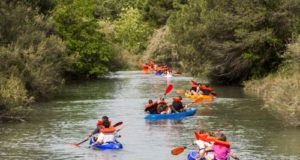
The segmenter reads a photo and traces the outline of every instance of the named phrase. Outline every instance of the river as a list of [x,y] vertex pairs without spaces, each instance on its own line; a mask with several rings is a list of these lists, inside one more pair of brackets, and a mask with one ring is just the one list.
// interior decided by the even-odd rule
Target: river
[[[258,98],[245,95],[241,87],[223,87],[217,86],[213,87],[219,97],[210,103],[204,103],[197,106],[198,110],[195,116],[188,117],[181,120],[166,120],[153,122],[144,120],[145,115],[143,108],[149,98],[156,99],[163,94],[167,84],[171,83],[175,86],[172,91],[167,97],[167,101],[171,102],[171,97],[177,95],[175,91],[179,89],[188,89],[192,78],[182,76],[167,78],[147,74],[137,71],[121,71],[101,80],[84,82],[78,82],[74,84],[68,84],[50,102],[36,103],[28,121],[23,123],[0,124],[0,159],[58,159],[137,160],[185,160],[189,149],[196,149],[196,146],[191,146],[184,152],[176,156],[170,154],[171,150],[178,146],[191,144],[194,139],[193,132],[201,128],[214,131],[223,130],[231,144],[232,151],[236,153],[241,159],[300,159],[300,142],[299,129],[289,128],[284,128],[282,122],[268,112],[263,106],[263,102]],[[109,116],[113,124],[123,120],[123,129],[119,132],[122,136],[119,140],[124,146],[124,150],[116,151],[100,151],[89,149],[87,142],[78,147],[74,147],[70,144],[79,142],[94,129],[97,120],[104,115]],[[191,100],[184,98],[186,102]]]

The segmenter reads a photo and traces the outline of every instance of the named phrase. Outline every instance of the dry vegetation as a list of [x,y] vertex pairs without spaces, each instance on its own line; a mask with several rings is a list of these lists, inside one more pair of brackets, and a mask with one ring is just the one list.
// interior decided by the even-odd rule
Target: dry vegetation
[[253,93],[260,96],[264,99],[266,104],[266,108],[274,112],[278,118],[282,119],[286,126],[300,126],[300,65],[300,39],[298,39],[297,43],[292,44],[288,46],[288,50],[285,56],[286,60],[284,64],[278,72],[265,78],[266,79],[249,81],[245,83],[245,90],[249,93]]

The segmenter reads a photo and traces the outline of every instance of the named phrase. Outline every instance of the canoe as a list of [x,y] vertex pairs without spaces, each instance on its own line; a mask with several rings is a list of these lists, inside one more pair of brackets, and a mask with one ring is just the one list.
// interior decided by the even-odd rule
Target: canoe
[[191,150],[193,151],[190,151],[187,157],[187,160],[196,160],[196,157],[198,153],[196,150]]
[[185,95],[186,97],[191,99],[195,101],[211,101],[215,98],[214,97],[213,95],[192,95],[188,93],[185,93]]
[[195,114],[197,110],[198,109],[192,108],[187,110],[186,111],[177,113],[165,114],[149,114],[144,117],[144,119],[148,120],[152,120],[167,119],[179,119],[183,118],[187,116],[191,116]]
[[[117,142],[110,142],[112,143],[98,144],[94,145],[93,148],[93,149],[104,150],[118,150],[123,148],[123,145],[121,143]],[[94,138],[90,138],[90,140],[89,144],[92,145],[90,144],[94,143]]]

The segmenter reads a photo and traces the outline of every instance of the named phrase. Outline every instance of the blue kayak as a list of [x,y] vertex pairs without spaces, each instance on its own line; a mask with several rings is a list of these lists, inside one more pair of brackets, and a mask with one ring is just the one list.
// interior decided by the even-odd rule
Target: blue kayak
[[[109,143],[101,144],[97,144],[93,146],[94,149],[105,150],[118,150],[123,148],[123,145],[121,143],[117,142],[111,142]],[[94,138],[90,138],[90,140],[89,144],[92,145],[90,144],[94,143]]]
[[196,157],[198,153],[199,152],[195,150],[191,150],[188,155],[187,158],[187,160],[207,160],[205,158],[197,159],[196,158]]
[[[198,153],[199,152],[195,150],[191,150],[188,155],[187,158],[187,160],[197,160],[196,157]],[[201,158],[200,160],[205,160],[205,158]]]
[[186,110],[187,111],[177,113],[165,114],[149,114],[143,118],[147,120],[152,120],[167,119],[179,119],[183,118],[187,116],[191,116],[195,114],[197,110],[198,109],[193,108]]

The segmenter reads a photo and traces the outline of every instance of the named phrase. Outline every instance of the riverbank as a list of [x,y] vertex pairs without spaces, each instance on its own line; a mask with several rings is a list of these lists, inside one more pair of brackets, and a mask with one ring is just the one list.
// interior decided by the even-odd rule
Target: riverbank
[[300,38],[297,42],[288,46],[288,50],[285,54],[285,60],[284,64],[276,74],[272,74],[265,78],[260,80],[254,80],[246,82],[244,90],[250,94],[254,94],[262,98],[265,102],[266,108],[276,115],[279,119],[283,121],[284,125],[287,126],[300,127],[300,60]]

